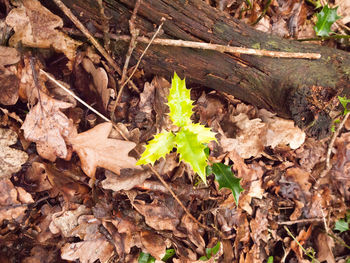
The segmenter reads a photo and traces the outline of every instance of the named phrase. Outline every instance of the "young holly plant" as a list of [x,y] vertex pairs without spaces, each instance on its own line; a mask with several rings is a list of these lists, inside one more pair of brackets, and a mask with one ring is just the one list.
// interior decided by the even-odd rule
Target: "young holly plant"
[[148,143],[145,150],[138,161],[136,165],[150,164],[154,164],[158,159],[163,158],[175,148],[181,160],[190,165],[194,172],[198,174],[206,185],[206,175],[213,173],[219,183],[220,187],[225,187],[231,189],[237,205],[239,194],[244,190],[240,185],[240,179],[236,178],[232,172],[230,167],[222,166],[219,164],[214,164],[207,169],[208,159],[207,161],[206,144],[212,141],[216,141],[215,133],[203,125],[192,122],[191,117],[193,113],[193,100],[190,99],[190,90],[186,88],[185,79],[181,80],[175,72],[168,98],[169,116],[173,124],[178,127],[177,132],[169,131],[163,131],[155,136]]
[[206,146],[204,144],[214,140],[216,140],[214,132],[202,125],[198,124],[192,123],[191,117],[193,113],[193,102],[190,98],[190,90],[186,88],[185,79],[181,80],[175,72],[168,98],[168,104],[170,111],[169,116],[173,124],[178,127],[178,132],[167,131],[163,131],[155,136],[148,144],[137,164],[140,165],[149,163],[153,165],[155,161],[162,157],[165,158],[166,154],[170,153],[175,148],[176,148],[181,160],[189,164],[193,170],[195,172],[200,176],[204,183],[206,183],[206,174],[207,158],[204,150]]

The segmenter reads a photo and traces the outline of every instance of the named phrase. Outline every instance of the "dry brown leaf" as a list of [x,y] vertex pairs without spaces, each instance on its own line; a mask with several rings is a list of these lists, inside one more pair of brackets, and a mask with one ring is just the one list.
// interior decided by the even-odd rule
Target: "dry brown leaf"
[[49,190],[53,187],[50,182],[47,173],[46,168],[44,163],[37,162],[33,162],[30,167],[26,170],[26,181],[31,184],[35,186],[33,191],[39,192]]
[[350,164],[350,132],[343,133],[343,134],[335,140],[335,147],[336,151],[332,159],[332,164],[333,162],[331,173],[331,182],[338,191],[344,196],[345,200],[349,200],[350,196],[350,168],[349,170]]
[[305,22],[307,14],[307,6],[305,2],[303,1],[295,1],[295,2],[291,11],[291,13],[288,22],[288,26],[290,33],[292,37],[298,37],[298,31],[300,28]]
[[60,233],[65,237],[69,237],[71,236],[71,232],[74,228],[78,226],[78,220],[80,216],[85,215],[91,213],[91,210],[83,205],[80,205],[76,210],[61,212],[54,213],[52,217],[52,221],[50,225],[50,230],[53,234],[57,234]]
[[187,234],[187,238],[197,247],[196,252],[200,254],[205,254],[205,249],[206,245],[204,240],[200,232],[200,230],[198,224],[193,221],[186,213],[182,218],[181,223],[182,227],[183,225],[187,231],[186,236]]
[[10,65],[19,62],[20,58],[20,55],[18,51],[14,48],[10,47],[0,46],[0,66]]
[[264,32],[270,33],[272,28],[270,21],[270,18],[267,16],[265,16],[253,27],[257,30]]
[[318,253],[317,254],[317,259],[321,262],[334,263],[336,262],[333,254],[332,249],[335,246],[334,241],[331,237],[327,235],[327,233],[320,232],[317,237],[316,241]]
[[[46,76],[40,73],[38,75],[40,65],[39,62],[35,63],[33,59],[27,56],[24,56],[23,61],[23,66],[21,62],[18,67],[18,74],[20,79],[19,88],[19,96],[23,101],[27,101],[30,105],[34,105],[37,101],[39,92],[38,93],[38,89],[44,93],[49,94],[45,84]],[[38,76],[34,81],[34,75]],[[34,63],[34,68],[32,66]]]
[[196,112],[198,112],[200,118],[199,121],[202,124],[207,124],[210,126],[212,121],[215,119],[221,120],[223,118],[224,114],[224,105],[222,101],[222,98],[216,94],[209,94],[207,95],[204,91],[201,96],[197,101],[196,108]]
[[0,66],[0,104],[9,105],[13,105],[17,102],[19,95],[19,79],[16,74],[17,69],[13,66],[9,67],[6,68],[1,65]]
[[108,76],[106,71],[101,67],[96,68],[91,60],[87,58],[84,58],[82,62],[83,68],[89,73],[90,73],[93,79],[93,82],[97,92],[100,96],[102,100],[102,104],[105,110],[107,110],[108,105],[110,98],[113,93],[112,89],[108,88]]
[[61,252],[61,258],[65,260],[75,261],[79,259],[79,262],[84,263],[92,263],[97,260],[101,260],[99,262],[103,263],[107,263],[112,256],[114,251],[113,247],[100,233],[96,233],[96,237],[94,240],[90,240],[74,243],[67,243],[62,247]]
[[27,161],[28,157],[27,153],[10,147],[9,146],[17,142],[17,135],[13,130],[0,128],[0,179],[9,178],[13,173],[17,172],[21,169],[21,165]]
[[61,18],[53,14],[36,0],[27,0],[22,2],[24,5],[11,10],[6,19],[6,23],[10,26],[14,27],[15,33],[10,40],[10,45],[14,46],[21,42],[23,45],[38,48],[50,48],[51,46],[57,51],[64,53],[71,62],[74,58],[76,53],[76,48],[83,43],[72,39],[55,28],[64,26]]
[[350,22],[350,2],[347,0],[335,0],[335,6],[338,6],[337,13],[340,17],[341,15],[340,21],[344,24],[346,24]]
[[249,244],[250,240],[250,231],[249,224],[247,218],[247,214],[245,213],[241,213],[238,220],[237,228],[236,233],[236,237],[234,241],[234,253],[236,258],[239,258],[240,252],[240,248],[243,244],[243,247],[247,248],[246,246]]
[[152,85],[155,86],[154,111],[155,109],[156,115],[156,126],[159,131],[163,129],[169,130],[172,124],[172,123],[168,114],[166,113],[169,113],[169,108],[166,103],[168,102],[167,98],[169,93],[170,87],[170,83],[164,78],[159,77],[155,77],[152,81]]
[[177,209],[175,203],[169,204],[165,204],[165,202],[160,200],[155,200],[150,204],[145,204],[133,203],[133,205],[139,213],[143,215],[147,224],[156,230],[167,230],[176,231],[176,227],[180,222],[178,213],[175,210]]
[[162,236],[156,234],[150,231],[146,230],[142,230],[140,234],[141,238],[141,242],[145,249],[145,252],[147,252],[157,259],[157,260],[161,260],[164,256],[166,251],[166,245]]
[[50,97],[44,93],[40,91],[39,101],[29,112],[26,116],[25,121],[21,128],[24,130],[24,137],[30,141],[36,142],[37,150],[40,156],[51,161],[55,161],[56,157],[64,158],[68,158],[68,150],[64,139],[72,134],[75,130],[73,122],[66,117],[66,115],[59,110],[68,108],[72,106],[72,104],[56,100]]
[[253,156],[255,157],[260,155],[264,147],[263,142],[263,138],[266,131],[266,125],[258,118],[250,120],[247,114],[241,113],[238,115],[233,117],[233,122],[239,129],[239,130],[235,138],[227,138],[222,132],[222,136],[220,139],[220,144],[225,152],[229,152],[236,151],[242,158],[247,159]]
[[261,199],[263,198],[264,190],[262,187],[262,176],[264,172],[261,166],[257,163],[253,163],[248,166],[245,164],[243,159],[233,150],[229,155],[230,159],[234,162],[233,168],[238,171],[237,177],[242,178],[241,186],[246,190],[241,195],[239,201],[239,206],[249,214],[252,215],[253,211],[250,205],[252,198],[256,198]]
[[142,184],[145,180],[151,176],[151,174],[145,171],[141,171],[140,173],[126,173],[119,175],[119,176],[107,170],[105,173],[106,179],[101,182],[102,186],[104,189],[108,189],[112,190],[116,192],[122,190],[129,190],[133,188],[134,186]]
[[269,146],[274,149],[277,145],[289,145],[291,149],[296,149],[300,147],[304,142],[306,137],[304,132],[297,127],[295,127],[293,120],[288,120],[277,117],[273,114],[264,109],[260,109],[258,114],[261,119],[267,124],[267,128],[264,146]]
[[86,215],[79,213],[80,215],[76,217],[76,222],[77,224],[75,228],[69,231],[69,235],[78,237],[83,241],[75,243],[67,243],[61,250],[61,255],[62,259],[71,260],[75,260],[79,259],[81,263],[86,262],[92,263],[98,259],[102,262],[106,262],[110,259],[113,254],[114,250],[113,246],[100,231],[99,229],[101,222],[92,215]]
[[287,25],[287,22],[282,18],[280,18],[272,24],[272,34],[280,36],[285,38],[289,37],[289,33]]
[[49,227],[51,223],[53,215],[61,210],[59,206],[55,206],[51,207],[50,205],[46,204],[45,204],[41,207],[40,211],[42,215],[42,219],[38,225],[38,232],[39,232],[36,238],[41,243],[46,241],[49,239],[54,237],[53,233],[50,231]]
[[288,145],[289,143],[290,148],[295,149],[301,146],[305,139],[305,133],[295,126],[293,121],[280,118],[264,109],[258,111],[258,118],[250,119],[246,107],[238,107],[233,111],[238,115],[231,117],[230,124],[232,126],[236,126],[238,130],[235,135],[235,138],[228,138],[219,126],[218,130],[221,135],[220,144],[224,152],[229,152],[236,151],[242,158],[247,159],[251,157],[259,157],[265,147],[269,147],[274,148],[280,145]]
[[306,192],[310,192],[309,191],[311,187],[311,183],[308,181],[310,177],[310,173],[307,172],[300,168],[289,168],[286,172],[286,178],[290,178],[291,179],[299,185],[302,191]]
[[20,223],[25,215],[25,211],[27,210],[27,204],[35,202],[34,201],[31,196],[31,195],[21,188],[15,187],[9,179],[2,179],[0,182],[0,193],[1,191],[0,200],[0,224],[2,224],[3,220],[7,220],[11,221],[14,220]]
[[[291,248],[294,252],[298,258],[298,260],[302,262],[303,258],[303,251],[300,245],[303,246],[310,237],[312,232],[312,226],[311,224],[306,232],[303,228],[300,232],[296,238],[296,240],[293,240],[290,245]],[[296,242],[297,241],[298,241],[298,243]]]
[[53,262],[56,260],[56,256],[55,253],[51,253],[54,251],[47,250],[49,249],[40,246],[36,246],[32,248],[30,252],[30,256],[25,258],[22,262],[23,263],[46,263]]
[[151,83],[147,82],[145,83],[143,92],[140,95],[140,99],[138,107],[139,107],[140,112],[143,112],[145,115],[146,119],[150,119],[152,115],[153,106],[154,104],[155,88],[154,81]]
[[[140,229],[135,221],[136,217],[135,214],[133,218],[118,215],[116,219],[110,220],[114,227],[114,230],[107,222],[103,222],[103,224],[110,233],[111,234],[116,245],[116,249],[119,256],[122,256],[126,254],[130,254],[131,248],[135,246],[142,248],[140,233]],[[137,213],[135,210],[131,213]]]
[[315,165],[318,163],[325,161],[326,155],[326,145],[324,140],[320,141],[321,140],[316,140],[312,138],[307,138],[305,142],[300,148],[295,151],[296,155],[296,158],[300,159],[299,162],[300,166],[307,172],[311,172]]
[[295,206],[293,213],[290,215],[289,219],[292,221],[296,220],[301,216],[302,212],[302,210],[304,207],[305,206],[304,203],[297,200],[294,200]]
[[142,169],[138,166],[136,166],[136,159],[128,156],[128,153],[137,145],[132,142],[107,138],[112,129],[112,123],[105,122],[96,126],[88,131],[81,133],[74,137],[68,139],[72,146],[74,151],[79,155],[82,169],[87,176],[93,178],[97,167],[101,167],[109,170],[119,175],[121,169],[125,168]]
[[250,232],[251,237],[255,244],[259,247],[261,246],[261,241],[265,242],[265,244],[268,243],[269,236],[268,229],[269,224],[268,223],[267,217],[267,213],[266,211],[262,211],[262,209],[258,208],[256,212],[255,218],[254,218],[250,221],[250,225],[251,233]]

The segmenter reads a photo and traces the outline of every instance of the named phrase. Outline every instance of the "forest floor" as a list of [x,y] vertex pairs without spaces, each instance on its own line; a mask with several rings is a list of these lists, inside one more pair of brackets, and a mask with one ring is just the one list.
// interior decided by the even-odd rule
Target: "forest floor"
[[[152,167],[135,165],[147,142],[162,130],[177,131],[170,121],[167,102],[172,76],[146,76],[141,68],[126,65],[122,74],[115,73],[115,61],[125,61],[125,57],[110,61],[89,40],[67,34],[77,29],[69,19],[43,1],[30,0],[18,1],[2,0],[0,6],[0,262],[83,262],[201,262],[200,258],[209,262],[350,262],[350,170],[350,120],[340,105],[334,133],[321,141],[310,138],[290,120],[283,119],[270,112],[245,103],[227,94],[214,91],[207,87],[191,88],[191,98],[194,102],[193,122],[203,124],[216,133],[216,140],[208,143],[210,163],[224,163],[239,180],[243,191],[233,194],[230,189],[221,188],[213,175],[207,175],[207,186],[186,162],[180,161],[179,155],[174,151],[156,161]],[[317,40],[314,28],[320,8],[315,9],[315,4],[327,5],[321,1],[287,0],[262,1],[204,0],[209,4],[261,31],[291,39],[309,39],[318,44],[350,51],[348,38]],[[337,12],[340,17],[332,26],[332,34],[350,35],[350,0],[335,0],[328,3],[331,8],[338,6]],[[108,33],[118,33],[103,25],[87,24],[87,28],[95,33],[105,34],[105,47],[108,58]],[[83,102],[67,93],[63,88],[76,94]],[[130,73],[132,82],[125,83]],[[120,92],[121,84],[126,87]]]

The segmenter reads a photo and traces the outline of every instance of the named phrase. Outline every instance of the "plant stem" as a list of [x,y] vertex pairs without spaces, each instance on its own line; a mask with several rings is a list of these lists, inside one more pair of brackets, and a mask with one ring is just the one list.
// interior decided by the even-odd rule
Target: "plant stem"
[[305,254],[309,257],[315,262],[320,263],[317,259],[306,250],[294,236],[290,231],[287,226],[284,226],[284,228],[287,232],[300,247]]

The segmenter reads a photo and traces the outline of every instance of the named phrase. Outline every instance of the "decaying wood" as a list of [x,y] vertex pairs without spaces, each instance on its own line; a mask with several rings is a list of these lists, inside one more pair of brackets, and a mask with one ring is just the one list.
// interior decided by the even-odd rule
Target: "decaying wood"
[[[157,45],[152,45],[141,63],[144,71],[151,74],[158,74],[169,77],[176,71],[181,77],[185,77],[189,83],[202,85],[231,94],[242,100],[275,112],[283,117],[293,118],[300,127],[306,128],[309,134],[316,137],[323,137],[329,134],[330,121],[329,112],[336,103],[336,96],[342,91],[346,94],[350,94],[350,55],[342,51],[317,45],[307,44],[284,39],[258,31],[218,10],[211,7],[201,0],[142,0],[135,23],[136,27],[140,29],[140,35],[149,36],[160,23],[163,16],[166,20],[163,26],[164,34],[159,38],[183,40],[217,44],[248,48],[258,48],[266,50],[289,52],[320,53],[322,58],[316,60],[285,58],[273,58],[239,54],[221,53],[216,51]],[[106,10],[111,16],[110,25],[117,33],[128,34],[129,22],[136,0],[104,0]],[[100,19],[98,7],[92,0],[64,0],[68,6],[83,22],[98,25]],[[115,43],[115,57],[124,57],[127,49],[127,42],[120,41]],[[145,47],[144,43],[139,43],[135,49],[133,55],[135,64]]]

